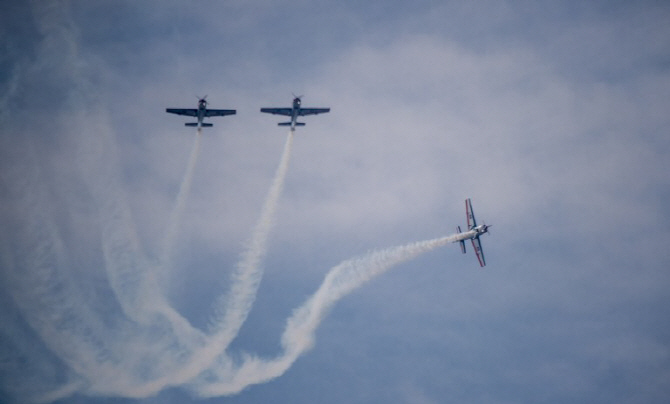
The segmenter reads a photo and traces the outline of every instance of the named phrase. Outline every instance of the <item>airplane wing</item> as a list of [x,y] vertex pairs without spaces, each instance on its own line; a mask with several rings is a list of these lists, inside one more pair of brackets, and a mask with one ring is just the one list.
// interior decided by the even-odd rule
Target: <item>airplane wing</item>
[[299,113],[300,116],[313,115],[314,115],[322,113],[326,113],[330,111],[330,108],[300,108]]
[[486,265],[483,251],[479,237],[477,237],[470,239],[472,240],[473,248],[474,249],[478,259],[481,267],[483,267]]
[[167,107],[166,112],[175,114],[179,115],[183,115],[195,117],[197,116],[197,110],[195,109],[180,109],[168,108]]
[[466,214],[467,218],[468,228],[471,229],[477,226],[472,207],[470,198],[469,198],[465,200],[466,206]]
[[292,113],[293,109],[291,108],[261,108],[261,112],[287,116],[292,116]]
[[205,111],[205,115],[206,117],[219,116],[223,116],[232,115],[236,114],[236,110],[232,110],[212,109],[206,109]]

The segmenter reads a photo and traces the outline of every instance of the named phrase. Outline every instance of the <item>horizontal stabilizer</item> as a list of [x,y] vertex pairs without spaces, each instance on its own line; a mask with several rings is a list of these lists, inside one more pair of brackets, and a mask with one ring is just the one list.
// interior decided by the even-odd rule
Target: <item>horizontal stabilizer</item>
[[[466,252],[466,249],[464,240],[460,240],[459,243],[463,254],[467,253]],[[460,226],[457,226],[458,233],[459,235],[462,231]]]
[[[466,252],[466,249],[464,240],[460,240],[459,243],[463,254],[467,253]],[[457,226],[457,234],[460,234],[462,231],[460,226]]]
[[195,123],[185,123],[185,126],[194,127],[195,127],[199,124]]
[[202,127],[211,127],[214,125],[211,123],[202,123]]
[[280,122],[282,123],[278,123],[278,126],[291,126],[291,122]]

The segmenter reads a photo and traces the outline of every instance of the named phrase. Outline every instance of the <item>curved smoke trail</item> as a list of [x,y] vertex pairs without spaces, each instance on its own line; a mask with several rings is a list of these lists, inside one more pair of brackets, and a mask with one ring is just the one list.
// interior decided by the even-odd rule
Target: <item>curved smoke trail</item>
[[[81,375],[93,373],[108,366],[112,361],[106,354],[112,348],[109,340],[110,334],[98,316],[90,307],[79,292],[70,270],[71,262],[65,243],[51,211],[51,199],[46,189],[39,162],[31,147],[25,152],[20,169],[20,178],[7,183],[12,185],[5,189],[14,201],[19,217],[26,218],[21,230],[13,234],[14,246],[3,259],[2,281],[26,323],[58,361],[44,359],[40,362],[29,361],[38,347],[29,347],[26,352],[22,338],[30,337],[29,333],[9,327],[4,331],[13,331],[12,338],[19,341],[14,345],[25,350],[17,353],[25,363],[21,367],[29,370],[30,374],[21,373],[25,379],[11,389],[19,390],[27,383],[39,381],[29,385],[29,389],[20,393],[25,401],[37,401],[63,398],[86,385]],[[3,357],[3,366],[7,364]]]
[[267,240],[273,225],[279,198],[282,192],[289,164],[293,140],[293,133],[289,132],[283,151],[281,159],[265,201],[258,221],[255,226],[250,239],[246,244],[246,248],[232,275],[232,284],[228,294],[218,299],[215,306],[215,317],[212,321],[211,331],[203,344],[191,352],[187,361],[176,371],[125,392],[132,397],[144,397],[157,393],[166,387],[179,385],[189,382],[212,367],[218,359],[225,367],[229,362],[224,352],[238,333],[252,307],[263,273],[261,264],[266,252]]
[[[23,334],[32,335],[53,358],[37,358],[32,350],[19,358],[31,363],[17,374],[30,376],[12,389],[24,402],[28,399],[53,400],[66,397],[74,393],[138,398],[151,396],[170,386],[184,386],[203,397],[234,394],[251,385],[265,382],[281,375],[314,344],[316,330],[331,307],[341,298],[391,267],[454,240],[447,237],[386,249],[345,261],[330,270],[322,284],[308,300],[293,312],[281,337],[282,352],[276,358],[262,358],[251,355],[243,356],[241,361],[232,361],[226,351],[251,311],[263,274],[262,262],[288,168],[294,133],[289,132],[281,159],[258,221],[234,271],[229,293],[216,301],[214,318],[208,334],[196,329],[170,305],[160,287],[161,274],[169,269],[170,257],[193,176],[201,140],[196,138],[158,256],[159,266],[151,264],[141,247],[129,203],[124,191],[114,133],[104,110],[89,96],[97,91],[86,81],[71,21],[63,2],[52,6],[34,2],[35,20],[43,22],[44,51],[53,57],[41,57],[43,67],[28,73],[42,76],[54,69],[70,80],[71,87],[67,130],[72,132],[72,151],[85,194],[97,214],[103,263],[108,285],[117,300],[102,310],[91,307],[70,267],[77,257],[71,257],[63,233],[69,229],[58,227],[60,219],[51,209],[50,192],[34,193],[33,189],[43,189],[46,184],[39,172],[27,170],[27,183],[14,182],[11,198],[21,208],[20,241],[4,242],[3,253],[15,246],[2,274],[2,279],[21,318],[20,324],[2,332],[15,340]],[[27,351],[26,344],[14,343],[15,347]],[[38,369],[37,376],[27,375],[31,369]],[[0,360],[0,370],[10,366]]]
[[[98,92],[83,79],[76,42],[64,4],[52,3],[48,5],[35,2],[33,11],[45,38],[38,51],[48,53],[29,73],[53,78],[54,69],[59,80],[67,82],[69,103],[64,101],[70,120],[62,123],[71,136],[63,136],[62,142],[74,141],[66,149],[72,152],[74,165],[81,177],[85,198],[90,198],[98,215],[104,267],[109,283],[125,316],[120,316],[114,303],[100,311],[91,305],[72,269],[78,257],[71,257],[67,240],[62,233],[69,229],[57,223],[68,220],[55,214],[53,192],[66,193],[72,189],[60,189],[64,182],[55,172],[55,186],[51,190],[37,168],[43,166],[37,156],[24,155],[19,166],[27,165],[20,176],[14,175],[13,189],[8,198],[20,209],[11,260],[3,269],[6,287],[22,317],[21,324],[25,324],[53,355],[57,377],[47,373],[41,381],[30,387],[30,393],[22,393],[20,385],[11,389],[22,396],[21,400],[52,400],[67,396],[76,390],[86,393],[119,393],[145,375],[152,375],[168,366],[178,365],[178,354],[161,355],[169,348],[183,349],[183,343],[176,342],[163,318],[155,313],[170,313],[169,305],[158,299],[152,300],[150,271],[137,239],[130,210],[121,185],[116,146],[107,116],[88,95]],[[36,363],[29,355],[24,368],[41,371],[49,365],[49,358]],[[21,381],[24,386],[36,377]],[[3,265],[10,258],[3,257]],[[18,331],[12,338],[20,338]]]
[[[78,143],[78,162],[85,182],[96,204],[101,228],[101,242],[106,274],[110,285],[127,317],[141,324],[150,324],[159,320],[155,315],[161,315],[167,318],[177,330],[188,322],[171,308],[161,293],[155,267],[141,248],[127,196],[121,183],[121,175],[118,169],[118,153],[116,143],[105,113],[101,111],[87,110],[87,125],[92,126],[96,136],[85,136]],[[81,133],[87,133],[86,128],[73,128]]]
[[262,383],[282,375],[295,361],[303,353],[313,347],[315,331],[330,308],[341,298],[368,281],[392,267],[438,247],[454,242],[457,236],[448,236],[372,252],[364,256],[344,261],[330,270],[319,288],[303,305],[296,309],[288,321],[281,340],[284,353],[271,361],[253,356],[246,356],[241,364],[234,369],[228,368],[217,369],[218,380],[202,382],[197,386],[196,393],[203,397],[211,397],[238,393],[249,385]]

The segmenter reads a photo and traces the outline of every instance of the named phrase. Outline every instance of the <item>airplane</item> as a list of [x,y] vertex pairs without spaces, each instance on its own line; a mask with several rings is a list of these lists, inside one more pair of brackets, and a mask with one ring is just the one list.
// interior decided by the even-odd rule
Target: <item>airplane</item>
[[492,226],[484,224],[477,225],[473,211],[470,198],[465,200],[468,231],[462,233],[460,225],[458,228],[458,234],[456,235],[457,240],[453,242],[459,242],[463,253],[466,254],[465,240],[471,239],[476,254],[481,267],[484,267],[486,264],[483,251],[481,245],[480,236],[485,233],[488,233],[488,228]]
[[261,108],[261,112],[287,116],[291,117],[291,121],[278,123],[279,126],[290,126],[290,131],[295,131],[295,126],[305,126],[305,123],[297,122],[298,116],[314,115],[322,113],[326,113],[330,111],[330,108],[301,108],[301,100],[302,96],[294,96],[292,107],[282,108]]
[[220,116],[232,115],[236,114],[236,110],[207,109],[207,105],[206,96],[198,99],[198,109],[188,109],[166,108],[166,112],[181,115],[191,116],[197,118],[197,122],[191,122],[185,123],[185,126],[194,127],[198,127],[199,131],[203,127],[212,127],[214,124],[202,122],[205,117]]

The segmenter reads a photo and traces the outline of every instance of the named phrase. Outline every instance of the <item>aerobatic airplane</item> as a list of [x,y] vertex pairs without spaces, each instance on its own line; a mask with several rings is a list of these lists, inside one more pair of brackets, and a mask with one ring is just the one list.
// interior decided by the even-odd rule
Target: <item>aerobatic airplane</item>
[[185,123],[185,126],[196,127],[199,129],[203,127],[212,127],[214,124],[202,122],[205,117],[220,116],[232,115],[236,114],[236,110],[207,109],[207,105],[206,96],[198,99],[198,109],[189,109],[167,108],[165,112],[181,115],[191,116],[197,118],[197,122],[191,122]]
[[462,232],[459,225],[458,228],[457,240],[460,244],[462,252],[466,254],[465,240],[470,239],[472,242],[473,246],[481,267],[484,267],[486,264],[483,251],[481,245],[480,236],[485,233],[488,233],[488,228],[491,226],[485,224],[477,225],[473,211],[470,198],[465,200],[468,231]]
[[291,121],[278,123],[279,126],[290,126],[290,130],[294,131],[296,126],[305,126],[305,123],[297,122],[298,116],[314,115],[322,113],[326,113],[330,111],[330,108],[301,108],[301,100],[302,96],[294,96],[292,107],[284,108],[261,108],[261,112],[287,116],[291,117]]

